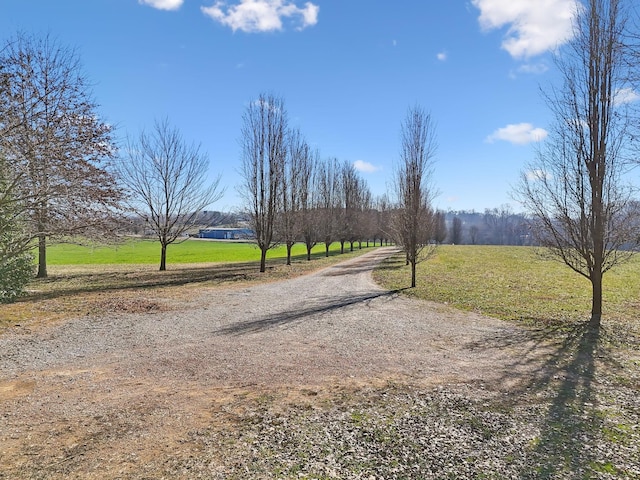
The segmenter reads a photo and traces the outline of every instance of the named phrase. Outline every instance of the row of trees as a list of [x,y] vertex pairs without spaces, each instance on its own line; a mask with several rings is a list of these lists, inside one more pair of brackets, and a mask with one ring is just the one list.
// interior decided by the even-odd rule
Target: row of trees
[[311,258],[311,250],[315,245],[323,243],[328,256],[330,244],[339,241],[343,252],[347,242],[352,250],[355,242],[383,237],[382,216],[377,214],[370,190],[353,165],[333,158],[321,159],[319,153],[311,148],[300,130],[290,128],[283,99],[270,94],[261,94],[257,99],[249,103],[243,117],[243,127],[241,137],[243,182],[238,191],[243,196],[250,225],[261,253],[260,271],[265,272],[267,251],[277,245],[284,244],[287,248],[287,263],[290,264],[292,245],[302,241],[307,247],[307,258]]

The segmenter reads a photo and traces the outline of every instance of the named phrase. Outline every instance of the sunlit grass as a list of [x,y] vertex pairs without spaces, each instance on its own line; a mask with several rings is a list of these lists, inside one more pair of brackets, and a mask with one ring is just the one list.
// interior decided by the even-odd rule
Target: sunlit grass
[[[417,288],[404,291],[409,295],[504,319],[531,322],[548,322],[585,320],[589,317],[591,306],[591,285],[589,281],[558,262],[542,258],[534,248],[497,246],[447,246],[440,246],[433,257],[418,265]],[[604,317],[628,321],[637,321],[640,304],[640,259],[636,258],[631,262],[606,273],[604,279]],[[395,256],[374,273],[375,279],[389,289],[403,289],[409,285],[410,273],[401,256]]]
[[[49,265],[154,264],[159,264],[160,258],[160,245],[158,241],[142,240],[130,240],[123,244],[110,246],[86,246],[71,244],[59,244],[51,245],[47,250],[47,261]],[[167,259],[168,269],[173,264],[194,263],[243,262],[259,260],[260,256],[260,251],[255,244],[246,242],[232,242],[201,240],[188,240],[184,242],[169,245],[167,249]],[[286,247],[280,246],[269,251],[267,259],[286,258]],[[292,250],[292,256],[301,256],[306,255],[306,247],[302,244],[295,244]],[[313,247],[312,254],[317,257],[324,254],[324,244]],[[336,253],[341,248],[337,242],[331,245],[331,252]]]

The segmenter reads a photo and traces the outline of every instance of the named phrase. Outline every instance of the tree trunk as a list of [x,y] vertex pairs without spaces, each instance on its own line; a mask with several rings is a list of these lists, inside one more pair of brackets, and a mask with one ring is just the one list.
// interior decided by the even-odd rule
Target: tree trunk
[[329,252],[330,244],[325,242],[325,249],[326,253],[325,256],[328,257],[329,257]]
[[288,242],[286,246],[287,248],[287,258],[286,265],[291,265],[291,253],[292,245],[294,244],[289,243]]
[[166,271],[166,258],[167,246],[164,242],[161,245],[161,251],[160,266],[159,270],[162,271]]
[[261,251],[260,270],[261,273],[264,273],[266,270],[266,258],[267,250],[266,248],[262,248]]
[[308,245],[307,246],[307,261],[311,261],[311,253],[312,247]]
[[591,276],[592,290],[592,306],[590,324],[591,327],[599,328],[602,314],[602,275],[601,268],[597,270],[594,270]]
[[48,277],[47,272],[46,245],[46,235],[38,235],[38,265],[37,278],[44,278]]
[[411,287],[414,288],[416,287],[416,262],[414,259],[411,263]]
[[344,241],[340,241],[341,249],[341,254],[344,254],[344,243],[345,243]]

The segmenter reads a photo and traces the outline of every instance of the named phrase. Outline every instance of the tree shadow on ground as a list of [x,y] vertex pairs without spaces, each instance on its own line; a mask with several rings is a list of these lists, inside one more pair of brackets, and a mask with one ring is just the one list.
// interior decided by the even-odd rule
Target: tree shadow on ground
[[276,313],[259,318],[254,320],[238,322],[218,330],[214,333],[220,335],[239,336],[253,333],[257,333],[282,326],[304,321],[314,316],[328,313],[355,305],[369,302],[376,299],[385,298],[390,299],[398,294],[402,290],[394,290],[392,291],[382,291],[356,295],[333,296],[321,297],[311,300],[305,302],[305,307]]
[[[140,270],[133,270],[137,266],[131,265],[132,270],[121,269],[117,271],[100,271],[98,266],[95,271],[87,271],[54,275],[41,279],[35,279],[29,287],[38,289],[15,301],[25,303],[85,293],[124,291],[145,288],[156,288],[211,283],[216,285],[234,283],[242,281],[255,281],[267,279],[273,280],[289,278],[289,274],[303,274],[312,271],[316,266],[312,261],[325,259],[324,253],[314,253],[310,262],[306,261],[306,254],[292,256],[293,267],[287,266],[285,258],[268,259],[266,272],[259,273],[259,261],[209,264],[193,266],[185,265],[170,265],[166,271],[151,269],[146,266]],[[331,251],[330,257],[340,257],[340,252]],[[341,270],[336,275],[344,273],[357,273],[354,271]]]
[[515,388],[509,388],[508,408],[514,412],[529,408],[537,409],[542,416],[533,420],[538,431],[530,443],[527,454],[530,458],[526,472],[522,470],[519,479],[574,479],[595,478],[602,461],[598,454],[598,446],[602,444],[603,420],[602,411],[598,409],[598,386],[601,375],[600,369],[617,369],[621,367],[606,348],[603,336],[607,333],[601,328],[595,328],[586,323],[577,323],[570,326],[557,326],[531,331],[514,330],[512,333],[484,344],[476,343],[470,348],[495,348],[499,350],[516,349],[518,359],[507,366],[499,383],[509,385],[516,384]]
[[[53,275],[45,279],[37,280],[33,285],[43,287],[42,291],[33,292],[28,295],[17,300],[16,303],[36,301],[83,293],[132,290],[143,288],[153,288],[179,286],[190,284],[201,284],[209,282],[223,283],[249,280],[260,275],[258,271],[258,264],[254,262],[247,262],[198,267],[182,267],[161,272],[148,270],[134,271],[69,273],[62,276]],[[275,268],[275,264],[268,267],[268,271]]]

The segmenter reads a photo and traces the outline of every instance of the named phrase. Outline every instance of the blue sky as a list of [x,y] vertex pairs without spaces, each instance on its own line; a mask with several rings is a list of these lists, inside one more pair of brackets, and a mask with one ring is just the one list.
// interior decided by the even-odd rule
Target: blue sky
[[220,173],[228,192],[211,208],[226,211],[241,204],[236,189],[240,157],[239,138],[245,106],[262,92],[273,93],[284,99],[292,126],[298,127],[321,155],[357,163],[375,196],[386,192],[399,151],[400,126],[410,106],[419,105],[431,113],[437,129],[438,148],[435,166],[436,206],[445,210],[482,210],[510,203],[519,211],[509,194],[553,119],[539,92],[557,80],[551,52],[570,37],[574,0],[406,0],[391,3],[363,0],[1,0],[0,25],[4,41],[19,30],[37,34],[50,34],[63,44],[76,47],[105,121],[116,125],[119,138],[134,135],[165,116],[189,141],[199,142],[211,161],[211,176]]

